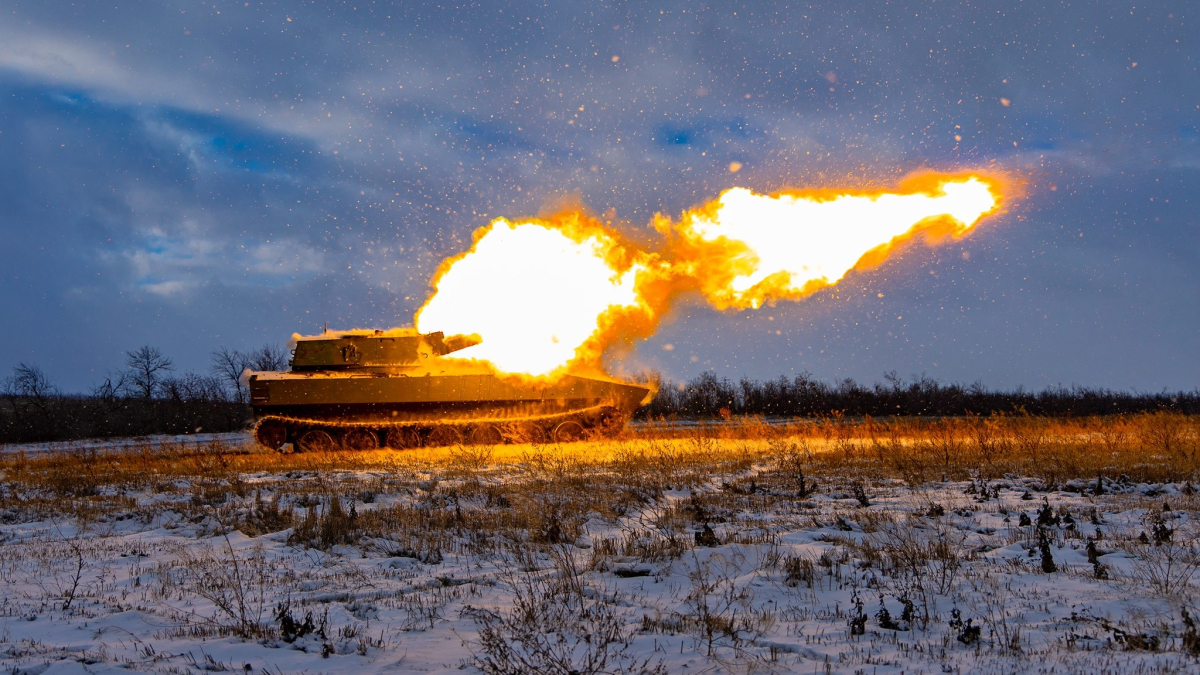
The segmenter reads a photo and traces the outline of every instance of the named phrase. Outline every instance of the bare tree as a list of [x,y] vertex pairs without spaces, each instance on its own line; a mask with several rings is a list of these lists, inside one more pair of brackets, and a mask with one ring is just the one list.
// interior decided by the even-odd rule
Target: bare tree
[[39,367],[22,362],[15,367],[12,376],[4,382],[6,391],[12,395],[29,399],[40,404],[57,393],[57,389]]
[[123,372],[112,373],[110,372],[101,383],[93,386],[91,390],[91,397],[110,402],[126,395],[129,388],[127,374]]
[[267,344],[249,355],[250,366],[253,370],[264,371],[280,371],[286,368],[288,361],[288,352],[276,344]]
[[136,350],[126,353],[126,364],[129,386],[133,391],[146,400],[150,400],[159,388],[166,375],[174,369],[173,361],[166,357],[156,348],[149,346],[143,346]]
[[14,368],[12,376],[0,382],[0,389],[5,394],[12,397],[13,411],[22,416],[32,408],[45,411],[49,399],[58,393],[56,388],[49,379],[39,367],[22,362]]
[[246,389],[242,380],[242,375],[250,366],[250,356],[237,351],[222,347],[212,352],[211,359],[210,372],[233,390],[236,402],[243,404],[246,400]]

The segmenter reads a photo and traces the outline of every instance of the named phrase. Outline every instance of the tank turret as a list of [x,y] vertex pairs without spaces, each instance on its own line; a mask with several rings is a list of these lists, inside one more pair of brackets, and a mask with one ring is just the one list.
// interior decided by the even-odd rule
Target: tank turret
[[298,338],[291,365],[292,372],[308,372],[326,370],[383,369],[418,368],[430,360],[478,343],[478,341],[464,336],[455,336],[448,340],[440,332],[421,334],[411,331],[378,331],[369,333],[355,332]]

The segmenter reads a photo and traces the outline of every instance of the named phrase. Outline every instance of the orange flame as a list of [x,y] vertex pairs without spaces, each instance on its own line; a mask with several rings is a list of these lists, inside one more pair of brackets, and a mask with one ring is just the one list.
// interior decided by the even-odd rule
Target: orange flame
[[979,174],[928,174],[909,177],[896,191],[809,190],[760,195],[743,188],[728,189],[715,201],[684,213],[678,224],[658,216],[655,225],[667,240],[662,254],[644,251],[623,241],[616,232],[578,212],[514,222],[499,218],[476,232],[472,249],[443,263],[433,279],[434,292],[415,317],[418,330],[479,336],[481,343],[451,355],[490,362],[499,372],[539,376],[598,367],[605,348],[621,336],[649,336],[674,297],[684,290],[698,290],[718,309],[756,308],[779,299],[798,299],[839,281],[852,269],[878,265],[897,247],[922,235],[929,241],[965,235],[984,217],[999,210],[1003,191],[1000,179]]
[[[622,245],[614,234],[579,213],[566,213],[546,220],[532,219],[514,222],[500,218],[476,232],[474,244],[468,252],[444,262],[434,278],[435,293],[417,313],[416,325],[419,330],[479,336],[480,344],[455,352],[454,358],[470,358],[491,362],[500,372],[545,375],[583,358],[582,350],[603,325],[616,320],[616,316],[645,311],[636,287],[638,275],[647,271],[652,257]],[[598,361],[599,352],[588,361]]]
[[692,274],[699,280],[705,296],[718,308],[757,308],[766,301],[801,297],[838,282],[853,268],[879,265],[894,247],[920,234],[961,236],[1000,205],[999,181],[975,175],[952,177],[932,175],[908,180],[902,192],[789,192],[761,196],[741,187],[725,191],[714,204],[686,213],[677,227],[685,253],[676,257],[697,264]]

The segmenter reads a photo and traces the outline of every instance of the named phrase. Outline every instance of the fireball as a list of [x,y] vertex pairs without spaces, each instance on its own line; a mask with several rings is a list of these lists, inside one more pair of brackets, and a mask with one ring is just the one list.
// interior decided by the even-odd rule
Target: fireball
[[500,218],[476,233],[473,249],[445,264],[435,281],[436,292],[415,316],[419,331],[478,336],[480,344],[455,352],[454,358],[471,358],[489,362],[502,372],[539,376],[549,374],[575,360],[581,348],[598,332],[602,316],[639,307],[639,297],[634,283],[642,265],[621,263],[621,247],[612,236],[576,217],[575,228],[552,222],[531,220],[514,223]]
[[479,344],[454,353],[452,357],[489,362],[498,372],[538,377],[598,366],[605,347],[621,337],[649,335],[674,298],[684,291],[697,290],[718,309],[752,309],[777,300],[797,299],[839,282],[852,269],[879,264],[896,248],[923,235],[926,240],[964,236],[984,217],[997,211],[1001,202],[1001,181],[981,174],[925,174],[911,178],[894,191],[792,191],[766,195],[743,188],[730,188],[713,201],[684,213],[677,224],[660,217],[656,225],[667,238],[662,253],[650,253],[624,243],[616,232],[576,211],[546,219],[496,220],[477,231],[471,250],[444,262],[433,279],[433,293],[415,317],[419,331],[477,336]]

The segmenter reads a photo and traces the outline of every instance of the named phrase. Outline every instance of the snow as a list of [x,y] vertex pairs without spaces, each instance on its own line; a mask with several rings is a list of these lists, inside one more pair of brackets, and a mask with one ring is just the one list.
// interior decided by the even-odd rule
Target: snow
[[132,448],[151,447],[163,445],[187,447],[200,447],[215,443],[230,445],[240,445],[252,443],[252,434],[247,431],[217,433],[199,433],[179,435],[161,434],[136,437],[105,439],[87,439],[51,442],[0,444],[0,454],[16,454],[22,452],[33,454],[53,452],[83,452],[94,451],[103,452],[122,451]]
[[[221,527],[219,504],[204,518],[187,517],[169,495],[133,493],[134,506],[84,518],[28,518],[12,503],[0,515],[0,666],[14,673],[206,672],[417,673],[479,672],[481,616],[504,617],[525,596],[548,608],[558,599],[566,603],[565,633],[584,609],[615,615],[625,640],[620,664],[661,663],[668,672],[775,672],[886,673],[1195,672],[1196,659],[1186,654],[1181,609],[1197,616],[1196,581],[1189,576],[1173,586],[1155,587],[1155,565],[1195,562],[1196,499],[1189,485],[1106,482],[1098,496],[1092,480],[1045,492],[1036,480],[1013,476],[992,483],[936,482],[914,488],[899,482],[877,482],[864,489],[870,505],[862,506],[848,480],[803,497],[740,491],[728,475],[699,486],[665,491],[660,498],[615,518],[591,513],[574,545],[534,545],[514,534],[510,552],[485,555],[467,545],[443,546],[439,557],[420,560],[391,541],[372,537],[322,550],[287,543],[292,529],[254,536]],[[501,485],[522,479],[524,468],[514,465],[475,476],[412,476],[412,489],[385,490],[353,505],[359,513],[422,501],[474,479]],[[705,517],[719,543],[704,547],[685,539],[674,554],[663,543],[696,495],[714,498]],[[326,480],[374,485],[379,475],[345,470],[334,477],[295,472],[241,477],[261,490]],[[325,632],[284,640],[275,612],[282,602],[299,623],[309,611]],[[1160,524],[1172,531],[1167,541],[1140,544],[1136,536]],[[580,595],[556,597],[551,591],[576,570]],[[268,629],[242,638],[230,632],[241,616]],[[1088,559],[1088,541],[1098,549],[1105,579]],[[465,500],[456,509],[487,511],[483,502]],[[1045,541],[1056,571],[1044,569],[1041,542]],[[695,520],[683,526],[688,539],[702,528]],[[1039,510],[1048,505],[1050,522],[1038,527]],[[939,559],[939,544],[952,551]]]

